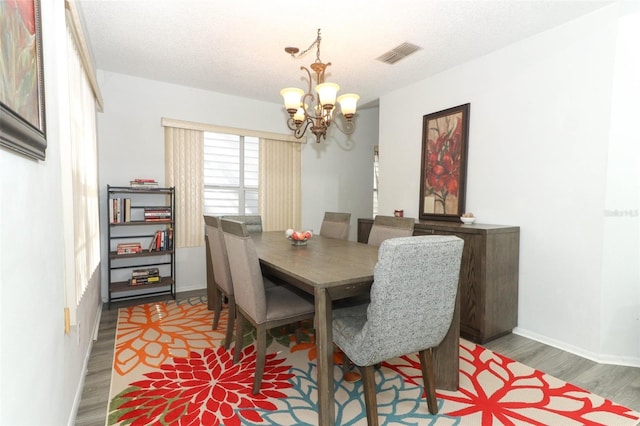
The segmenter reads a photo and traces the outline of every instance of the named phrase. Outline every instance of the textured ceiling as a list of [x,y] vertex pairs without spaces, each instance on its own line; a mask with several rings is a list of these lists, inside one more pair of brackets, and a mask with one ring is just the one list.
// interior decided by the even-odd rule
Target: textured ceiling
[[[315,40],[317,29],[322,28],[321,59],[332,64],[327,71],[327,80],[341,84],[341,93],[354,92],[361,95],[360,105],[373,105],[384,94],[543,31],[547,30],[612,3],[612,1],[591,1],[547,0],[543,1],[495,0],[326,0],[322,1],[248,0],[225,1],[215,0],[76,0],[86,31],[96,68],[109,71],[281,104],[279,89],[290,86],[307,87],[300,66],[309,66],[315,59],[315,49],[301,58],[294,59],[283,51],[285,46],[297,46],[302,52]],[[422,48],[417,52],[391,65],[375,59],[406,41]]]

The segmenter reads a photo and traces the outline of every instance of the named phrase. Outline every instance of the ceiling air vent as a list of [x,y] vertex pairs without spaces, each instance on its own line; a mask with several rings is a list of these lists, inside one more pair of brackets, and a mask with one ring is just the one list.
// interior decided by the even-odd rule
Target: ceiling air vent
[[382,62],[389,64],[393,64],[406,57],[421,49],[420,47],[410,43],[406,42],[401,44],[389,51],[383,54],[376,59]]

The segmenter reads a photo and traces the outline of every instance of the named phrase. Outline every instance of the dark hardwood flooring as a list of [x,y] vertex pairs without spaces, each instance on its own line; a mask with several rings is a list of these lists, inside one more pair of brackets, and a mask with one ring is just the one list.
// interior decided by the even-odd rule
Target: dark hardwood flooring
[[[640,368],[600,364],[521,336],[510,334],[483,345],[487,348],[534,368],[541,370],[560,379],[571,383],[640,412]],[[99,327],[98,338],[93,344],[81,400],[76,419],[76,426],[90,426],[105,425],[107,410],[118,308],[121,307],[154,301],[149,299],[112,303],[111,309],[103,308]],[[204,295],[205,290],[182,293],[177,298]]]

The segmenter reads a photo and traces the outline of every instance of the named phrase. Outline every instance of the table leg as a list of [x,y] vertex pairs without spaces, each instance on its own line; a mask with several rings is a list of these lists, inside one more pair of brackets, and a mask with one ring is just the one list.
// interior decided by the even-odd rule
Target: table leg
[[332,308],[331,299],[326,289],[318,287],[315,291],[316,338],[317,356],[318,411],[319,425],[334,425],[335,421],[335,411],[333,365],[332,317]]

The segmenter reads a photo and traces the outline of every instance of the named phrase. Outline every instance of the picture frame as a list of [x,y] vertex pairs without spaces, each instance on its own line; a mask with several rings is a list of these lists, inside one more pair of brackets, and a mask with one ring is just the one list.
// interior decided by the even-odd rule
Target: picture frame
[[470,104],[467,103],[423,116],[423,128],[421,166],[421,176],[419,210],[419,220],[436,220],[459,221],[465,209],[467,160]]
[[7,35],[4,39],[12,42],[0,44],[0,62],[8,78],[0,79],[0,84],[11,87],[2,87],[0,91],[0,146],[32,159],[45,160],[46,154],[46,131],[41,17],[39,0],[14,2],[0,1],[0,8],[5,9],[0,15],[0,24]]

